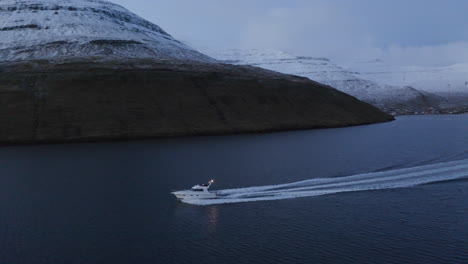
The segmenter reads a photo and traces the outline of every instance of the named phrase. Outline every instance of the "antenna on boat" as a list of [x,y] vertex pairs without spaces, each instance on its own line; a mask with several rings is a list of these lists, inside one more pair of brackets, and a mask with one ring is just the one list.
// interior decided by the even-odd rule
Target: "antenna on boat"
[[213,182],[214,184],[214,180],[212,178],[208,183],[208,189],[210,187]]

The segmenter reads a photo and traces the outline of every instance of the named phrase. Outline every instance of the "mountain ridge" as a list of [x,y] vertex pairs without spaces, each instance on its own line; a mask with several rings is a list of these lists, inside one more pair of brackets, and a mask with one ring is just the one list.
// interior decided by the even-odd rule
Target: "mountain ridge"
[[284,73],[306,77],[324,84],[329,85],[341,91],[356,97],[359,99],[374,105],[389,113],[400,114],[405,114],[420,111],[431,108],[439,104],[440,98],[428,92],[421,91],[410,86],[399,86],[382,84],[373,80],[364,79],[360,77],[359,72],[348,70],[335,64],[329,59],[321,57],[301,56],[297,56],[280,50],[232,49],[225,50],[201,49],[214,58],[224,62],[236,65],[250,65],[264,68]]
[[160,27],[130,12],[121,6],[107,1],[87,0],[45,0],[41,1],[25,0],[5,0],[0,2],[0,19],[3,23],[0,29],[2,36],[0,40],[0,57],[5,61],[67,57],[95,56],[171,59],[182,59],[209,62],[214,60],[175,39]]

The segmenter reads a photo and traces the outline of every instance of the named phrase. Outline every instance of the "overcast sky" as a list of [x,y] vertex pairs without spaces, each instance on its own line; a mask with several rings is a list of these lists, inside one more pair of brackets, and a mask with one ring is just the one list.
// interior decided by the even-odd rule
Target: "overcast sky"
[[176,38],[194,47],[231,48],[268,48],[284,50],[300,55],[328,57],[337,62],[364,61],[378,58],[392,64],[437,65],[446,65],[461,62],[468,62],[468,1],[464,0],[111,0],[160,26]]

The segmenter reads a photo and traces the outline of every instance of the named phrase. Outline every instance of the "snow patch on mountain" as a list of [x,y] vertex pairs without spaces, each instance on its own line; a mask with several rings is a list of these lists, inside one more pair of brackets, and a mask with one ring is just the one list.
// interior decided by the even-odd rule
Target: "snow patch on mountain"
[[214,60],[205,55],[198,52],[175,39],[158,26],[132,13],[120,6],[107,1],[95,0],[0,0],[0,60],[5,61],[65,57],[97,56],[116,57],[170,59],[178,59],[210,62]]

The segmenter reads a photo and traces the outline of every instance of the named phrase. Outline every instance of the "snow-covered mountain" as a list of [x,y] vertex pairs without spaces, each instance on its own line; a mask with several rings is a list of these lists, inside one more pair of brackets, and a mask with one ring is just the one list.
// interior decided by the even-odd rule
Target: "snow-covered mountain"
[[240,49],[220,50],[205,49],[204,52],[216,59],[229,63],[239,65],[250,65],[284,73],[306,77],[318,82],[328,85],[354,96],[362,100],[375,105],[388,112],[404,113],[421,111],[431,107],[436,104],[440,99],[428,93],[422,92],[410,86],[391,85],[361,77],[359,73],[346,70],[330,61],[329,59],[312,57],[296,56],[286,52],[275,50],[244,50]]
[[207,62],[214,60],[178,41],[171,36],[158,26],[145,20],[122,7],[107,1],[95,0],[0,0],[0,61],[69,57],[95,56],[141,58],[173,59],[192,60]]
[[422,91],[429,92],[439,96],[444,99],[438,105],[443,112],[459,113],[468,111],[468,63],[461,63],[449,66],[433,67],[409,66],[402,66],[390,65],[379,59],[367,62],[358,62],[346,64],[345,68],[358,72],[357,76],[377,82],[398,86],[410,86]]
[[351,63],[343,65],[348,69],[359,72],[358,76],[366,79],[398,86],[410,86],[420,90],[435,93],[468,93],[468,63],[462,63],[449,66],[441,67],[402,66],[397,66],[388,64],[380,60],[374,60],[367,62],[361,62]]

